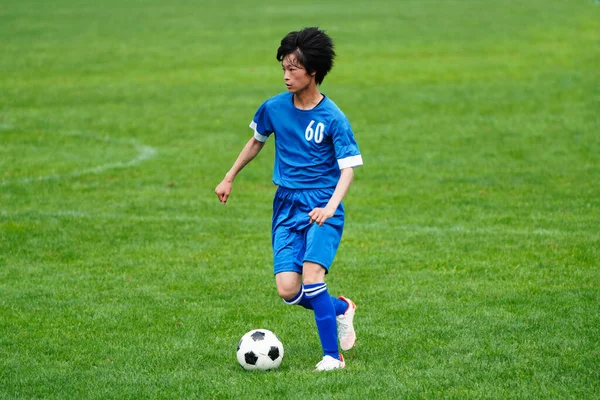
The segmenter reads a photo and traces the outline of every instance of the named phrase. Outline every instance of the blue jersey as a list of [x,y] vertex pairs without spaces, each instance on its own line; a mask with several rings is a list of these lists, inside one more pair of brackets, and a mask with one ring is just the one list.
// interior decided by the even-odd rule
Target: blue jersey
[[275,134],[275,143],[276,147],[273,180],[276,185],[291,189],[318,189],[335,187],[339,179],[341,169],[362,165],[362,158],[348,119],[332,100],[326,97],[312,110],[300,110],[293,105],[293,94],[287,92],[275,96],[265,101],[257,111],[250,126],[254,131],[254,137],[264,143],[271,134]]

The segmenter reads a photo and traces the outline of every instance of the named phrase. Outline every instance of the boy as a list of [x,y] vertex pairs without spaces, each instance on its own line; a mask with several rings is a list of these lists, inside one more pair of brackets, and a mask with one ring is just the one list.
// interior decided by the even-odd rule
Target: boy
[[338,338],[342,350],[349,350],[354,346],[356,338],[353,323],[356,306],[351,300],[343,297],[337,298],[329,295],[324,279],[332,263],[341,239],[344,223],[344,210],[342,202],[353,179],[353,168],[362,165],[362,159],[348,120],[336,105],[319,91],[318,87],[332,67],[335,54],[331,38],[318,28],[312,27],[288,33],[282,40],[276,58],[282,65],[287,92],[275,96],[262,103],[250,125],[254,133],[215,192],[223,204],[227,202],[236,175],[260,152],[269,136],[274,133],[276,149],[273,182],[278,186],[273,203],[272,242],[274,257],[274,271],[278,293],[288,305],[298,305],[313,310],[324,356],[316,366],[317,371],[333,370],[346,367],[343,357],[338,350]]

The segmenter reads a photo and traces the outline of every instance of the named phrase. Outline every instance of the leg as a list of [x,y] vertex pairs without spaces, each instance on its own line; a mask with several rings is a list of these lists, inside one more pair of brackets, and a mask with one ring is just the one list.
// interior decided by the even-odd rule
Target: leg
[[[328,272],[328,268],[332,263],[340,241],[343,227],[343,219],[338,218],[333,225],[331,220],[325,225],[321,227],[315,224],[308,229],[307,234],[307,246],[303,271],[304,281],[305,284],[311,284],[319,282],[324,282],[324,277]],[[335,316],[343,315],[349,308],[349,304],[345,301],[339,298],[331,296],[331,300],[335,309]],[[326,265],[327,269],[321,266]]]
[[325,274],[327,272],[325,268],[317,263],[306,261],[303,266],[303,280],[305,285],[311,285],[319,283],[324,283]]
[[[353,326],[353,322],[356,306],[353,301],[343,297],[337,298],[329,295],[334,311],[334,318],[337,324],[336,335],[339,340],[340,346],[344,351],[351,349],[355,345],[356,339],[356,334]],[[325,269],[319,265],[314,263],[306,262],[304,265],[304,271],[305,295],[310,296],[310,288],[319,288],[321,281],[326,294],[328,294],[327,288],[324,282]],[[313,305],[314,313],[316,318],[316,310]]]
[[324,281],[326,270],[323,266],[312,262],[305,262],[303,267],[304,285],[305,296],[309,299],[314,311],[316,323],[324,355],[340,360],[340,355],[338,345],[336,318],[336,311]]
[[[319,282],[323,282],[324,290],[328,290],[324,283],[328,268],[320,267],[331,265],[341,237],[341,225],[340,221],[333,221],[332,225],[326,224],[321,227],[315,226],[311,227],[308,232],[307,248],[305,256],[304,279],[306,296],[312,292],[308,288],[308,282],[315,284]],[[342,297],[338,298],[330,296],[330,300],[333,305],[335,323],[337,323],[337,329],[332,331],[336,333],[342,350],[347,350],[351,349],[356,341],[356,335],[353,324],[354,314],[356,307],[352,301]],[[315,311],[315,317],[317,317],[315,305],[313,304]]]

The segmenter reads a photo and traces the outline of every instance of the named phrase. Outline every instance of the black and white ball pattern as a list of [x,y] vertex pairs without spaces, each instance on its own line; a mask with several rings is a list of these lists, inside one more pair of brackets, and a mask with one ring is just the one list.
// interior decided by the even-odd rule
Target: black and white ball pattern
[[237,349],[237,360],[244,369],[249,370],[266,370],[278,368],[281,364],[284,354],[284,349],[282,343],[274,333],[265,329],[255,329],[245,334],[239,342]]

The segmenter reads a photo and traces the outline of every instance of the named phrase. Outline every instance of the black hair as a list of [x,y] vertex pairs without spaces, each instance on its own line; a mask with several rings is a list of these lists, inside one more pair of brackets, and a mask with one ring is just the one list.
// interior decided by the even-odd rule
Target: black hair
[[294,31],[289,33],[281,40],[281,44],[277,51],[277,61],[282,62],[285,57],[291,54],[295,56],[297,61],[302,64],[308,74],[315,72],[315,82],[320,85],[324,78],[333,66],[333,61],[335,57],[334,46],[332,39],[323,31],[315,27],[308,27],[298,31]]

